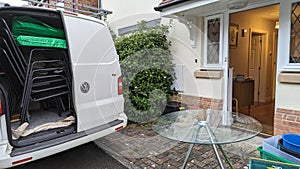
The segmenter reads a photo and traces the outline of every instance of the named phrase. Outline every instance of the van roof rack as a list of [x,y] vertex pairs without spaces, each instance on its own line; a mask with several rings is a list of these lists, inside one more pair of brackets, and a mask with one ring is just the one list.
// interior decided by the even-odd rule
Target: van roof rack
[[89,6],[72,2],[64,0],[55,1],[51,0],[22,0],[24,1],[31,2],[29,3],[33,6],[50,8],[65,9],[63,10],[80,13],[91,16],[97,18],[101,19],[101,17],[105,17],[109,14],[112,14],[112,11],[107,10],[100,8],[95,7],[93,6]]

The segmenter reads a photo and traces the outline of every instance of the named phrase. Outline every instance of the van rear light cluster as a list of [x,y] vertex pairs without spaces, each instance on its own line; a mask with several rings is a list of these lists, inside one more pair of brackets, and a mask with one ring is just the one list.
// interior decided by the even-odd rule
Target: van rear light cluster
[[33,159],[34,158],[31,157],[23,159],[16,161],[12,162],[12,165],[16,165],[19,164],[24,163]]
[[118,126],[120,127],[115,128],[115,131],[118,131],[124,128],[123,126]]
[[3,115],[3,111],[2,100],[0,98],[0,116]]
[[122,83],[122,79],[121,75],[118,79],[118,95],[122,95],[123,93],[123,87]]

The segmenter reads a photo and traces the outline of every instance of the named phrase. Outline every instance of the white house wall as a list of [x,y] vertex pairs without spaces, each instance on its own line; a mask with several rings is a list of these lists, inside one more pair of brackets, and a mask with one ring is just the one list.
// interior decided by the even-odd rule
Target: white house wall
[[162,1],[160,0],[145,0],[141,1],[137,0],[102,0],[102,8],[111,10],[114,13],[107,16],[107,22],[108,22],[111,29],[115,32],[120,28],[128,27],[129,26],[136,25],[137,21],[146,20],[148,20],[147,21],[156,19],[160,17],[160,13],[155,11],[154,8],[156,6]]
[[[278,48],[278,74],[285,71],[290,71],[289,69],[285,69],[286,63],[286,59],[287,61],[289,57],[290,37],[289,39],[290,33],[289,35],[290,27],[290,17],[291,17],[289,12],[284,12],[289,10],[289,2],[291,1],[284,1],[282,0],[281,4],[281,8],[280,25],[279,39]],[[283,83],[277,82],[276,97],[276,108],[279,108],[291,110],[296,110],[300,111],[300,106],[299,102],[300,98],[300,84],[287,83]]]
[[277,86],[277,92],[276,96],[277,102],[276,107],[284,109],[296,110],[300,111],[300,106],[299,102],[300,98],[300,85],[298,84],[280,83],[278,83]]
[[[197,31],[196,36],[196,47],[194,48],[191,47],[191,42],[189,38],[189,32],[187,26],[181,23],[177,19],[173,19],[174,26],[170,30],[169,38],[172,42],[171,51],[174,58],[174,64],[184,64],[183,76],[184,90],[183,94],[194,96],[221,99],[223,98],[223,79],[199,79],[194,77],[194,71],[199,70],[203,63],[203,55],[201,46],[203,46],[203,39],[202,35],[203,29],[203,19],[199,17],[196,22]],[[114,14],[108,15],[107,22],[112,29],[116,34],[118,29],[134,25],[139,21],[144,20],[151,20],[156,19],[160,17],[160,13],[153,10],[153,8],[159,4],[162,0],[142,0],[144,1],[136,0],[102,0],[102,7],[109,10],[113,11]],[[168,18],[163,18],[161,22],[164,24],[170,23]],[[195,59],[197,59],[197,63],[195,63]]]
[[[223,99],[222,92],[222,87],[223,79],[216,79],[194,78],[194,70],[199,70],[202,65],[203,67],[203,54],[202,50],[203,42],[203,18],[198,17],[195,25],[197,27],[196,40],[196,47],[194,48],[191,47],[191,42],[189,38],[189,33],[188,29],[184,24],[180,23],[176,20],[173,21],[175,26],[170,30],[169,38],[172,42],[171,52],[174,58],[174,62],[177,64],[182,64],[186,65],[184,68],[184,94],[193,96],[204,97],[219,99]],[[197,60],[197,63],[194,61]]]

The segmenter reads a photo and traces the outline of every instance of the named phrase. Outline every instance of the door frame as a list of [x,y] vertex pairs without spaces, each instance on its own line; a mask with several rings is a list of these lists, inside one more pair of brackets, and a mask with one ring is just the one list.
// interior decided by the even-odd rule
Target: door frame
[[[228,102],[232,102],[232,96],[230,99],[230,96],[229,92],[232,92],[232,87],[230,90],[229,87],[229,83],[228,79],[229,73],[228,68],[229,70],[229,62],[230,58],[229,53],[229,32],[230,18],[230,14],[236,13],[258,8],[265,7],[272,5],[280,4],[280,0],[276,0],[272,1],[269,1],[265,3],[257,3],[253,4],[241,9],[235,10],[228,10],[223,13],[224,19],[223,18],[224,25],[223,29],[224,29],[224,43],[223,53],[224,55],[223,59],[224,85],[223,92],[224,90],[223,105],[223,111],[231,111],[231,103]],[[277,61],[278,59],[278,53],[277,55]],[[254,31],[258,31],[260,30],[256,30]]]

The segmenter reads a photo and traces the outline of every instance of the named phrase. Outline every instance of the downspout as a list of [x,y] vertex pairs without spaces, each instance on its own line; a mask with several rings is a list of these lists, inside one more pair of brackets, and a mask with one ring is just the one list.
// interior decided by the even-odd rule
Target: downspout
[[[101,9],[102,7],[102,1],[100,0],[98,0],[98,8]],[[99,16],[99,19],[102,20],[102,16]]]
[[101,0],[98,0],[98,8],[101,8],[102,7],[102,3]]

